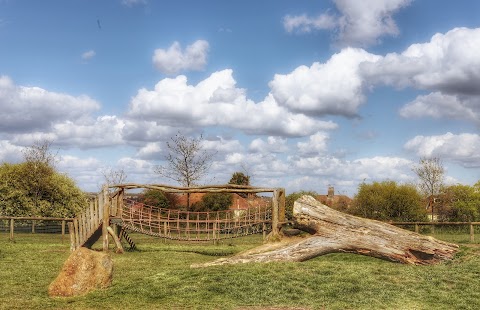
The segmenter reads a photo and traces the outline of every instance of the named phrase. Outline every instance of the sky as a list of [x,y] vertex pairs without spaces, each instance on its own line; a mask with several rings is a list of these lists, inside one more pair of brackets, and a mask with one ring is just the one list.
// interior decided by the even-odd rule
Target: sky
[[0,162],[16,163],[22,160],[22,150],[40,141],[50,141],[58,160],[56,169],[69,175],[84,191],[98,191],[105,180],[102,172],[124,170],[127,182],[179,185],[155,173],[155,167],[165,164],[166,142],[178,133],[191,137],[204,137],[204,149],[215,154],[209,172],[198,184],[226,184],[236,170],[250,175],[253,186],[282,187],[289,193],[300,190],[312,190],[325,195],[329,186],[334,186],[336,193],[353,197],[362,182],[391,180],[404,184],[418,181],[411,168],[423,157],[440,157],[445,168],[447,184],[475,184],[480,178],[480,3],[474,0],[439,1],[435,0],[284,0],[200,1],[106,0],[38,1],[0,0]]

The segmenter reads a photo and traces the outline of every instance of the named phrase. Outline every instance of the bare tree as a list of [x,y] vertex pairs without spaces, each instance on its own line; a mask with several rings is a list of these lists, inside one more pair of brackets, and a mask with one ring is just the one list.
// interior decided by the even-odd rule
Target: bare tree
[[[165,166],[158,166],[155,168],[155,172],[162,176],[173,180],[187,187],[194,185],[198,181],[207,174],[209,168],[210,168],[212,159],[216,152],[209,152],[203,148],[203,136],[201,135],[197,138],[190,138],[185,136],[179,132],[166,143],[168,149],[168,153],[165,158],[166,162]],[[187,207],[190,208],[190,198],[187,194]]]
[[55,165],[57,161],[57,153],[52,153],[51,150],[52,141],[47,140],[33,142],[35,143],[22,151],[28,175],[26,177],[31,182],[31,186],[29,186],[29,195],[32,197],[34,206],[34,213],[41,209],[40,202],[51,198],[47,197],[49,192],[47,188],[50,186],[51,181],[51,177],[55,172]]
[[422,192],[428,200],[428,206],[431,210],[432,222],[434,218],[434,196],[439,194],[444,185],[444,168],[440,158],[436,157],[428,158],[423,156],[420,160],[418,165],[414,166],[413,170],[417,175],[419,179],[419,187]]
[[123,169],[120,169],[116,170],[110,167],[102,169],[102,174],[104,177],[105,183],[109,185],[118,184],[120,184],[124,183],[127,178],[127,175]]
[[57,153],[52,153],[51,150],[52,141],[48,140],[44,140],[42,141],[37,141],[32,145],[26,148],[22,151],[25,162],[35,164],[45,164],[46,166],[54,168],[56,164],[57,160]]

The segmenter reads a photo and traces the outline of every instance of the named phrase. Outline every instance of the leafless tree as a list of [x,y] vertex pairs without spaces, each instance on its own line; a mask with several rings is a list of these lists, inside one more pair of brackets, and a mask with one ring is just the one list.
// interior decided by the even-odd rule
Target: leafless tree
[[28,175],[26,177],[31,181],[31,185],[29,188],[29,194],[33,199],[34,209],[36,213],[40,209],[40,202],[49,191],[45,189],[50,185],[51,176],[55,173],[55,167],[57,160],[57,153],[52,153],[51,150],[52,141],[46,140],[33,142],[35,143],[22,151]]
[[416,166],[414,166],[413,170],[419,178],[419,188],[428,200],[428,207],[430,207],[433,221],[434,217],[434,205],[433,200],[435,195],[438,195],[441,191],[444,185],[444,173],[445,171],[441,159],[437,157],[428,158],[426,157],[422,157]]
[[[212,159],[216,152],[209,152],[203,148],[203,136],[201,135],[197,138],[190,138],[185,136],[179,132],[166,143],[168,149],[168,153],[165,157],[166,165],[155,167],[155,172],[162,176],[173,180],[187,187],[194,185],[206,175],[211,165]],[[189,195],[187,195],[187,203],[189,209],[190,203]]]
[[125,182],[127,178],[127,175],[123,169],[120,169],[116,170],[110,167],[102,169],[102,173],[106,184],[110,185],[117,184],[121,184]]
[[46,165],[46,166],[54,168],[56,164],[57,160],[57,153],[52,153],[51,150],[52,141],[48,140],[43,140],[41,141],[37,141],[32,145],[26,148],[22,151],[25,162],[34,164],[38,164],[38,163]]

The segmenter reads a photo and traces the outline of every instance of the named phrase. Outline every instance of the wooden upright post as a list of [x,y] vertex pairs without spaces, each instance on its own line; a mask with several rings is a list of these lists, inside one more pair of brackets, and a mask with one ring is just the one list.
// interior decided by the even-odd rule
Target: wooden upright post
[[473,243],[474,241],[474,226],[471,222],[470,224],[470,242]]
[[12,241],[14,241],[14,220],[12,217],[10,220],[10,238],[8,238]]
[[278,218],[280,223],[284,223],[286,219],[285,214],[285,191],[283,188],[279,188],[278,191],[278,211],[279,215]]
[[108,251],[109,243],[109,236],[108,229],[109,225],[110,207],[110,201],[108,191],[108,187],[106,184],[103,188],[102,192],[103,198],[103,216],[102,229],[103,251]]
[[125,189],[123,187],[118,194],[117,197],[118,201],[117,206],[117,212],[116,216],[119,217],[123,216],[122,215],[124,204],[124,193]]
[[272,208],[272,231],[269,239],[271,240],[275,240],[279,238],[280,237],[279,232],[279,190],[277,189],[273,191]]
[[76,243],[75,232],[74,228],[74,224],[72,222],[68,222],[68,226],[70,238],[71,246],[70,245],[70,250],[73,251],[77,248]]

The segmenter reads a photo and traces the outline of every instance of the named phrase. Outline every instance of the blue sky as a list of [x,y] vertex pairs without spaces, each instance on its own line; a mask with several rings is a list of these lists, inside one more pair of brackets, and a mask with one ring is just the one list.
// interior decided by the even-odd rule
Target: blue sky
[[165,142],[179,131],[188,136],[204,135],[206,149],[217,152],[209,174],[200,183],[226,183],[234,171],[250,173],[254,185],[286,187],[288,193],[301,189],[325,193],[329,185],[334,185],[337,192],[353,196],[359,183],[386,180],[415,183],[416,179],[410,168],[422,157],[440,156],[447,170],[447,183],[473,184],[480,179],[480,55],[480,1],[393,0],[271,1],[157,1],[147,0],[75,1],[38,1],[0,0],[0,162],[19,162],[22,148],[40,140],[53,140],[53,149],[58,151],[58,169],[70,175],[84,191],[97,191],[103,182],[102,171],[124,169],[131,183],[172,183],[154,173],[155,166],[162,164],[166,149]]

